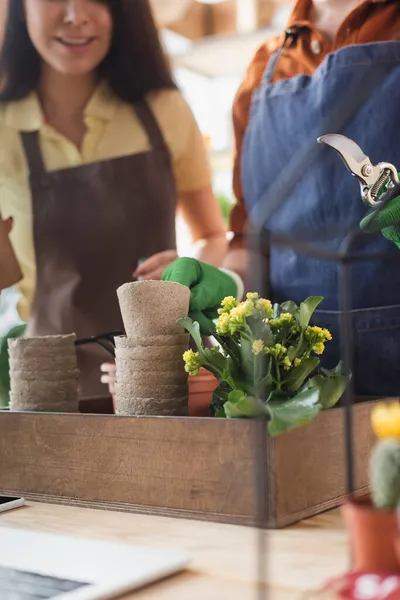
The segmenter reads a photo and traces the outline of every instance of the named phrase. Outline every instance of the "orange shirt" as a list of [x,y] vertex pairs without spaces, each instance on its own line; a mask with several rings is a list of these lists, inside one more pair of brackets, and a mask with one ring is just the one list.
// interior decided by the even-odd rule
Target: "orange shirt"
[[[285,48],[278,61],[272,81],[288,78],[301,74],[311,75],[329,53],[347,45],[369,43],[376,41],[400,40],[400,0],[362,0],[344,20],[338,30],[335,39],[331,43],[308,19],[313,0],[297,0],[288,23],[288,28],[307,25],[310,30],[300,34],[296,43]],[[247,219],[240,176],[240,168],[242,144],[249,118],[249,111],[253,92],[260,84],[269,59],[281,46],[284,40],[284,33],[266,41],[257,51],[235,98],[233,108],[233,119],[236,147],[233,180],[233,186],[237,202],[232,211],[230,228],[234,235],[231,245],[232,249],[244,246],[245,225]]]

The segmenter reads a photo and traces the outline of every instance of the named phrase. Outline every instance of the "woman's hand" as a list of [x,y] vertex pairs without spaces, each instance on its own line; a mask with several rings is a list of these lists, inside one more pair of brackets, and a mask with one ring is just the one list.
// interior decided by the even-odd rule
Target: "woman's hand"
[[145,280],[160,280],[163,272],[167,266],[168,266],[178,258],[176,250],[168,250],[156,254],[146,260],[137,268],[133,274],[134,278]]
[[103,373],[101,377],[101,382],[108,385],[109,391],[111,396],[115,396],[116,392],[115,384],[116,380],[116,364],[111,362],[101,365],[101,372]]

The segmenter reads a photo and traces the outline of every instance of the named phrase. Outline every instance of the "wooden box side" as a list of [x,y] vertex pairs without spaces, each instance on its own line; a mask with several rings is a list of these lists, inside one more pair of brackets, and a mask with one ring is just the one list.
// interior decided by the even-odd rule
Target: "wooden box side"
[[0,416],[0,489],[47,499],[99,504],[103,507],[123,508],[161,514],[181,514],[186,517],[207,518],[221,521],[251,523],[254,518],[254,444],[252,422],[195,418],[148,418],[64,415],[2,412]]
[[[267,453],[269,478],[269,499],[271,527],[282,527],[339,505],[346,495],[345,419],[344,407],[321,412],[317,419],[305,427],[300,427],[280,437],[269,440]],[[370,423],[370,414],[375,402],[366,402],[353,405],[353,439],[355,486],[358,491],[368,487],[368,465],[370,452],[374,443],[374,437]]]

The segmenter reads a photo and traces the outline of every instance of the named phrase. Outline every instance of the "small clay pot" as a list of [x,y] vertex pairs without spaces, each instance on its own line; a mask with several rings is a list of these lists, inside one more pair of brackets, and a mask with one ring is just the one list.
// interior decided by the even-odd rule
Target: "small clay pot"
[[180,360],[183,364],[183,353],[187,350],[186,346],[178,345],[172,346],[148,346],[132,348],[117,348],[115,352],[116,359],[140,359],[149,361],[150,363],[156,361],[161,363],[165,360]]
[[41,398],[46,397],[55,397],[60,394],[67,394],[68,396],[72,396],[78,393],[78,380],[74,378],[75,379],[56,381],[37,380],[33,381],[11,378],[10,384],[11,392],[31,396],[32,398],[39,397]]
[[32,370],[23,368],[19,369],[12,368],[10,371],[10,378],[14,381],[22,381],[31,382],[35,381],[54,382],[61,382],[70,380],[74,381],[78,381],[80,373],[78,369],[70,370]]
[[210,372],[202,368],[199,372],[199,376],[191,376],[188,378],[189,390],[189,416],[199,416],[206,417],[210,416],[210,406],[213,393],[220,383]]
[[35,358],[31,358],[26,356],[20,359],[16,358],[9,358],[9,365],[11,370],[27,370],[39,372],[49,371],[53,370],[57,371],[62,370],[69,371],[77,369],[77,359],[76,354],[63,356],[42,356],[38,357],[36,352]]
[[128,337],[124,336],[115,337],[115,341],[117,349],[124,348],[150,347],[157,346],[163,347],[180,345],[189,348],[189,334],[182,333],[184,334],[164,335],[149,335],[145,337],[137,336]]
[[177,324],[177,320],[188,316],[190,297],[190,289],[175,282],[159,281],[153,281],[149,280],[124,284],[117,291],[125,331],[128,337],[155,335],[174,334],[182,335],[183,331],[182,327]]
[[35,337],[21,337],[9,339],[8,344],[9,356],[13,359],[22,359],[29,358],[36,359],[56,357],[76,356],[75,346],[76,336],[72,334],[68,335]]
[[400,564],[397,554],[397,518],[396,511],[378,510],[373,506],[369,494],[349,500],[342,506],[342,511],[350,538],[354,562],[354,570],[376,573],[400,573]]
[[115,411],[117,415],[122,416],[187,416],[187,411],[188,401],[187,396],[179,397],[173,399],[153,398],[138,398],[126,397],[117,392],[115,403]]
[[179,371],[175,370],[157,371],[158,372],[144,371],[134,367],[130,369],[122,368],[117,364],[116,378],[118,382],[126,381],[134,385],[141,385],[146,384],[150,381],[157,381],[163,385],[187,385],[188,375],[183,368]]
[[158,378],[150,379],[146,382],[137,383],[134,379],[127,380],[123,379],[122,382],[118,376],[116,385],[117,395],[120,394],[126,397],[156,398],[157,397],[166,399],[186,396],[188,398],[188,388],[187,383],[171,385],[164,385]]
[[28,412],[75,413],[79,413],[79,406],[78,395],[76,394],[69,395],[69,394],[60,392],[56,395],[50,396],[36,396],[14,393],[10,393],[10,411],[24,412]]
[[9,349],[20,348],[26,348],[30,347],[41,348],[63,349],[67,350],[73,348],[76,340],[75,334],[71,334],[67,335],[44,336],[32,337],[24,337],[12,338],[8,340]]
[[178,359],[158,360],[148,360],[128,358],[121,358],[117,356],[116,361],[117,369],[122,373],[144,373],[142,372],[151,373],[156,372],[161,379],[164,372],[170,373],[171,372],[175,372],[179,377],[188,376],[184,369],[184,363],[182,357]]

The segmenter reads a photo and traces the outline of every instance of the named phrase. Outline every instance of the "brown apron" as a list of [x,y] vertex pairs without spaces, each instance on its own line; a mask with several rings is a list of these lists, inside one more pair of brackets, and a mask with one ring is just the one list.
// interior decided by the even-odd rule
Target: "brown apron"
[[[124,331],[116,293],[117,287],[130,280],[140,258],[146,258],[158,252],[176,248],[175,229],[176,190],[170,154],[156,119],[145,100],[135,104],[134,108],[146,132],[152,147],[149,151],[51,172],[46,171],[41,151],[39,132],[22,132],[21,137],[29,170],[29,178],[32,197],[34,238],[37,274],[36,287],[27,332],[30,336],[75,333],[79,339],[117,330]],[[98,345],[90,345],[77,348],[79,367],[81,371],[80,397],[106,396],[108,392],[106,386],[100,382],[100,364],[111,360],[110,355]]]

